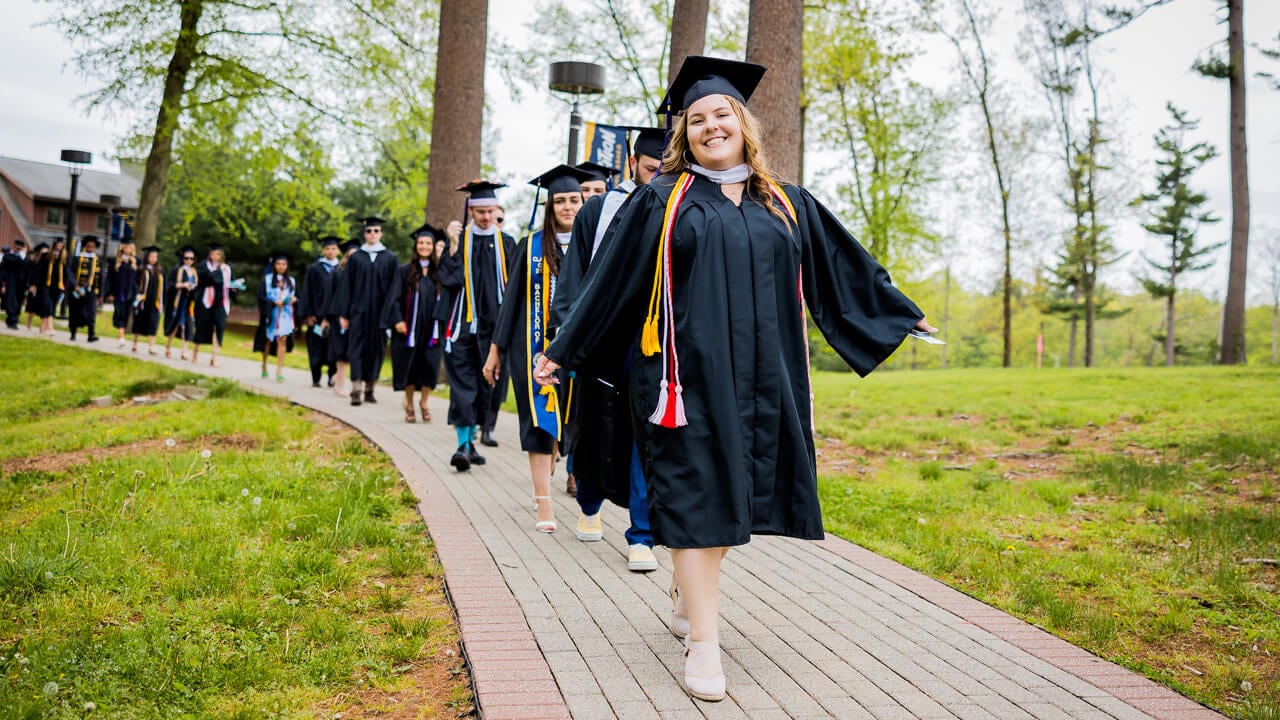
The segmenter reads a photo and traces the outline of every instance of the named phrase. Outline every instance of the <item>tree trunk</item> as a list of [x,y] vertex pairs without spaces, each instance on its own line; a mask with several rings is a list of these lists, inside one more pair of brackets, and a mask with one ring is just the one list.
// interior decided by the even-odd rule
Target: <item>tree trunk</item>
[[667,86],[674,79],[686,57],[693,55],[700,55],[704,53],[709,0],[674,0],[671,24],[670,39],[669,67],[667,77]]
[[1280,364],[1280,302],[1273,304],[1272,327],[1271,354],[1271,358],[1272,364]]
[[180,28],[167,71],[150,151],[147,157],[134,230],[134,241],[143,248],[154,244],[172,158],[173,137],[181,114],[187,76],[198,51],[199,38],[197,28],[203,9],[203,0],[183,0],[180,4]]
[[1166,334],[1165,343],[1166,367],[1172,367],[1175,365],[1176,353],[1176,345],[1175,330],[1176,324],[1175,307],[1176,293],[1172,292],[1167,299],[1166,318]]
[[[950,319],[950,303],[951,281],[951,274],[950,265],[948,264],[945,269],[943,320],[942,326],[945,330],[949,325]],[[947,369],[947,344],[941,347],[941,369]]]
[[800,178],[801,136],[801,121],[800,104],[802,84],[803,0],[750,0],[746,60],[770,68],[748,104],[760,122],[767,152],[773,171],[786,181],[798,182]]
[[433,115],[431,149],[425,216],[427,222],[438,227],[445,227],[450,220],[460,219],[464,198],[454,191],[457,187],[479,177],[481,168],[481,145],[484,104],[484,73],[486,50],[488,0],[441,0],[436,79],[433,95]]
[[1226,0],[1228,11],[1230,80],[1230,159],[1232,194],[1232,229],[1228,284],[1223,314],[1221,357],[1221,364],[1242,364],[1246,362],[1245,332],[1246,286],[1250,212],[1246,133],[1246,83],[1243,28],[1243,0]]
[[1079,325],[1079,318],[1072,317],[1070,323],[1069,353],[1068,358],[1068,367],[1071,368],[1075,367],[1077,352],[1078,335]]

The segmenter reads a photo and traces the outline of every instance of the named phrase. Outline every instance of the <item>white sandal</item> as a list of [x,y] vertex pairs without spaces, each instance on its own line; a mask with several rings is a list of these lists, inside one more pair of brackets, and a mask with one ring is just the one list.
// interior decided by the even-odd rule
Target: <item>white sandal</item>
[[669,629],[674,636],[680,639],[686,639],[689,634],[690,630],[689,620],[686,614],[681,612],[680,594],[674,573],[669,588],[669,594],[673,603],[673,608],[670,616]]
[[[536,521],[535,526],[535,530],[539,532],[548,533],[554,533],[558,528],[556,521],[553,519],[551,520]],[[542,500],[551,501],[551,496],[538,496],[534,495],[535,507],[535,511],[537,506],[537,501]]]
[[691,696],[704,701],[717,702],[724,699],[726,688],[725,678],[720,659],[720,649],[717,643],[705,642],[696,642],[686,639],[685,644],[684,686]]

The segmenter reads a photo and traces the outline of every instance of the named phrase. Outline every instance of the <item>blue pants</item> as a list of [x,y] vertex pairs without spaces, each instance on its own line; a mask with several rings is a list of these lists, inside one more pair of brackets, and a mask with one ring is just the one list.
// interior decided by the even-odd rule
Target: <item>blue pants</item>
[[[637,448],[633,443],[631,461],[628,505],[631,525],[624,534],[628,545],[641,544],[651,548],[655,545],[650,525],[647,498],[647,484],[643,474]],[[589,516],[599,513],[604,500],[594,482],[578,482],[576,498],[582,512]],[[572,455],[567,460],[567,470],[572,473]]]

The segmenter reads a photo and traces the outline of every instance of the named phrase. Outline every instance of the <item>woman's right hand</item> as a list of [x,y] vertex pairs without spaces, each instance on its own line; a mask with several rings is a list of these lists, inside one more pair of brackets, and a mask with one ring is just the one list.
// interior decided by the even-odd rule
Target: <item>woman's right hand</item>
[[457,220],[452,220],[446,228],[446,232],[449,242],[449,253],[453,255],[456,251],[462,230],[462,223]]
[[407,335],[407,325],[404,321],[396,322],[393,328],[396,333],[403,335]]
[[559,380],[555,373],[560,367],[559,364],[544,355],[539,354],[534,369],[534,380],[541,386],[545,386],[559,384]]
[[491,344],[488,356],[482,370],[482,374],[485,380],[492,386],[496,386],[500,369],[500,353],[496,345]]

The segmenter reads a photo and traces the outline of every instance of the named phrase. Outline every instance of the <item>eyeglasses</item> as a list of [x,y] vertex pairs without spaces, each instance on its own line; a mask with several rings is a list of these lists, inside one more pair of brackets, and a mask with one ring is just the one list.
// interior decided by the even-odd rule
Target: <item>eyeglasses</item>
[[383,232],[381,228],[367,228],[363,230],[366,234],[379,233]]
[[192,261],[196,260],[194,256],[183,256],[182,259],[184,261]]

